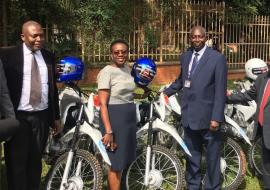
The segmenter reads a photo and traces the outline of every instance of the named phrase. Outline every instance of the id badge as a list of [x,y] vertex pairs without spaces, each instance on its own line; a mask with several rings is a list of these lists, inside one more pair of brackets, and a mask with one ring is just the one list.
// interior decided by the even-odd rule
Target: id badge
[[189,80],[185,80],[184,87],[189,88],[190,88],[191,84],[191,81]]

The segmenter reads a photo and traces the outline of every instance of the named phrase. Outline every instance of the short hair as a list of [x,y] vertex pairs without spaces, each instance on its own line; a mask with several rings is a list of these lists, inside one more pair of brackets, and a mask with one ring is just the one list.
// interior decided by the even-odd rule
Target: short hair
[[129,49],[129,45],[125,40],[121,39],[117,39],[113,41],[112,41],[110,45],[110,50],[112,53],[112,48],[115,44],[119,43],[123,44],[127,46],[127,49]]
[[22,32],[23,34],[27,27],[28,28],[30,26],[34,25],[35,26],[40,26],[42,28],[41,24],[33,20],[28,20],[30,21],[26,21],[22,26]]
[[201,31],[204,36],[206,36],[206,29],[203,27],[199,25],[195,26],[193,26],[190,31],[190,35],[191,34],[196,30],[197,30]]

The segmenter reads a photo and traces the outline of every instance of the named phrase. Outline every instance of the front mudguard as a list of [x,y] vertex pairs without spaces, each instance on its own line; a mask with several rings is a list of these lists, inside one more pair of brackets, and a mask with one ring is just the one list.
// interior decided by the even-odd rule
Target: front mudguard
[[[187,155],[192,156],[187,146],[183,140],[178,133],[178,132],[175,128],[171,126],[166,123],[165,123],[158,118],[154,120],[152,124],[153,130],[157,131],[161,131],[165,132],[169,134],[179,143],[181,147]],[[139,138],[143,135],[148,132],[149,123],[146,123],[144,126],[137,131],[136,136],[137,140]]]
[[[106,163],[111,166],[111,163],[109,158],[105,147],[102,142],[102,136],[101,132],[97,129],[92,127],[86,122],[84,122],[80,127],[80,134],[85,134],[89,136],[93,141],[97,147],[103,158]],[[72,136],[72,135],[75,131],[75,127],[74,127],[68,131],[61,139],[62,140],[65,142],[69,141],[69,139],[68,138]]]
[[252,145],[249,138],[248,137],[245,132],[236,122],[226,115],[225,114],[225,119],[226,123],[230,124],[230,126],[231,126],[237,130],[237,131],[240,135],[250,146]]

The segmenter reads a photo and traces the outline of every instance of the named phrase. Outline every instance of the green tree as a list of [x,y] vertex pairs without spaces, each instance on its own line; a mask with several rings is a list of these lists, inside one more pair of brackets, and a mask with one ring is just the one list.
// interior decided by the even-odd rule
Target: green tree
[[233,17],[236,15],[246,16],[253,15],[270,15],[270,1],[268,0],[251,0],[253,1],[245,0],[225,0],[226,11],[226,15],[229,16]]

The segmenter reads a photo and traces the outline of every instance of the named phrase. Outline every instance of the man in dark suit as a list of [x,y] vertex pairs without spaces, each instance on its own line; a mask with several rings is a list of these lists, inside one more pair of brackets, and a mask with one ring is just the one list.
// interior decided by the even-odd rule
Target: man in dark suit
[[253,86],[249,90],[242,93],[232,94],[229,90],[227,94],[228,103],[245,103],[252,100],[255,100],[257,104],[257,108],[255,118],[255,126],[256,124],[254,135],[255,137],[258,132],[262,132],[263,141],[262,146],[262,151],[263,173],[263,181],[265,190],[270,190],[270,116],[269,118],[270,110],[270,69],[270,62],[268,62],[268,72],[259,75],[256,80]]
[[[12,103],[10,99],[9,92],[7,86],[5,74],[3,68],[2,62],[0,59],[0,143],[5,140],[9,139],[17,130],[18,125],[18,121],[15,119],[15,115]],[[1,152],[0,153],[0,158],[1,156]],[[1,151],[1,147],[0,148]]]
[[58,91],[56,86],[54,58],[53,54],[42,48],[44,41],[44,34],[41,25],[34,21],[28,21],[23,24],[21,38],[23,43],[15,47],[2,48],[0,51],[0,56],[2,60],[7,80],[7,83],[16,116],[20,123],[20,131],[9,141],[5,145],[5,157],[7,168],[8,187],[12,190],[38,190],[40,185],[42,166],[41,160],[44,147],[48,136],[49,126],[53,127],[56,135],[61,130],[59,117],[58,95]]
[[2,61],[0,59],[0,119],[5,118],[15,118],[15,115],[14,111],[13,106],[10,99],[8,89],[7,87],[5,73],[3,69]]
[[227,67],[225,57],[217,51],[210,49],[205,45],[206,37],[206,33],[204,28],[200,26],[196,26],[191,29],[190,35],[190,39],[192,46],[189,50],[180,56],[181,72],[179,76],[164,92],[168,97],[183,88],[183,95],[181,99],[182,121],[181,120],[184,130],[184,139],[193,157],[187,157],[187,169],[186,173],[187,187],[190,190],[195,190],[200,189],[201,178],[200,165],[203,145],[205,145],[207,168],[204,189],[212,190],[221,188],[220,155],[221,135],[219,127],[221,122],[224,120],[224,111],[226,96],[227,74]]

